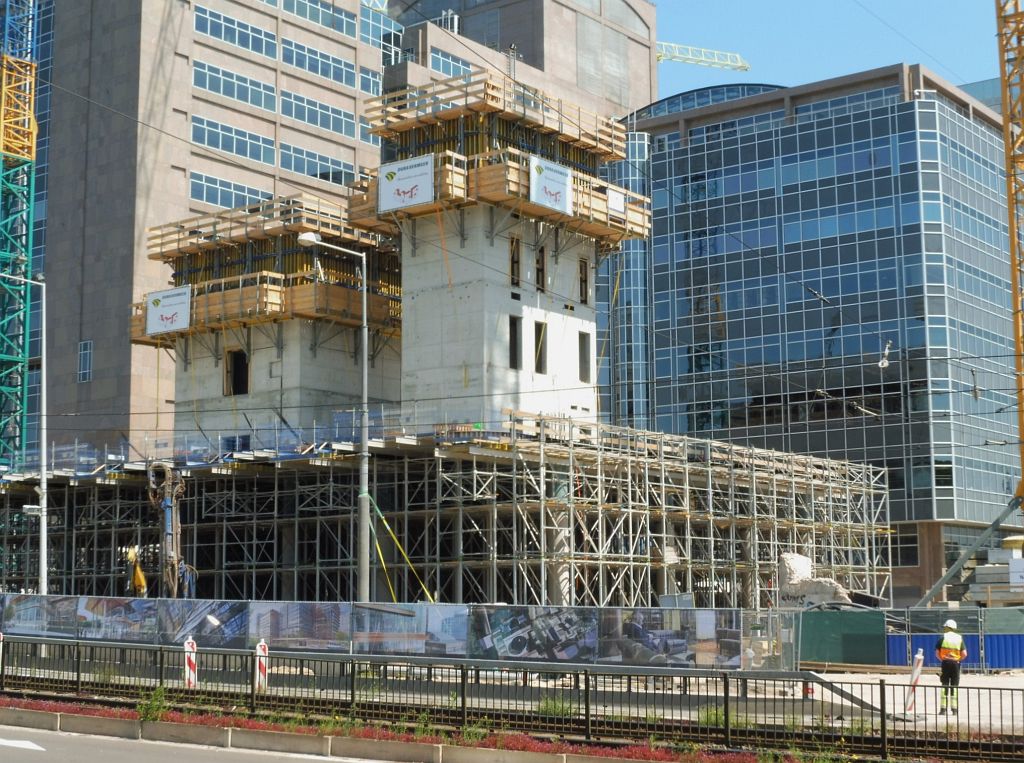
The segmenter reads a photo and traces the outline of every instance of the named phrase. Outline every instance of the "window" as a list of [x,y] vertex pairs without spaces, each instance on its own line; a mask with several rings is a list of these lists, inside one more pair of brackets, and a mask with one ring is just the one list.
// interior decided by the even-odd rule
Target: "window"
[[509,368],[516,370],[522,370],[522,318],[515,316],[509,316]]
[[190,199],[226,208],[232,208],[244,206],[270,199],[272,194],[264,191],[210,176],[195,172],[190,172]]
[[535,322],[534,347],[535,364],[534,366],[536,373],[547,374],[546,331],[546,323],[542,322]]
[[282,59],[285,64],[291,65],[319,76],[349,87],[356,88],[356,68],[354,64],[346,60],[284,38],[282,42]]
[[579,300],[581,304],[589,304],[589,261],[585,259],[579,259]]
[[516,237],[509,238],[509,255],[510,281],[511,285],[516,287],[520,286],[521,280],[521,240]]
[[354,182],[355,176],[354,166],[350,163],[338,160],[332,157],[318,153],[288,144],[282,143],[280,147],[282,169],[313,177],[333,183],[343,185]]
[[276,60],[277,54],[276,35],[225,15],[197,5],[194,25],[195,31]]
[[541,292],[545,291],[546,283],[546,253],[544,247],[539,247],[536,252],[535,267],[536,289]]
[[578,337],[579,371],[579,381],[587,384],[591,383],[591,335],[586,332],[579,332]]
[[342,10],[327,0],[283,0],[282,6],[285,11],[339,32],[353,38],[356,38],[356,18],[355,14]]
[[377,96],[381,94],[382,84],[382,76],[380,72],[364,67],[360,67],[360,80],[359,89],[363,92],[372,95]]
[[918,532],[915,526],[898,525],[893,527],[893,534],[891,538],[891,567],[909,567],[918,566],[919,562],[918,541]]
[[192,138],[193,142],[242,157],[269,164],[274,164],[274,141],[269,138],[197,116],[192,116]]
[[465,60],[435,47],[431,47],[430,64],[431,69],[442,74],[446,77],[452,77],[470,74],[472,70],[472,66]]
[[276,99],[274,86],[195,60],[193,70],[193,86],[271,111],[276,111]]
[[352,113],[306,97],[287,91],[282,91],[281,98],[281,112],[283,116],[289,117],[305,123],[349,137],[355,137],[355,117]]
[[360,10],[360,37],[361,41],[382,49],[382,63],[387,66],[398,62],[401,56],[403,28],[399,23],[385,14],[364,5]]
[[83,383],[92,381],[93,363],[93,340],[79,341],[78,350],[78,366],[77,383]]
[[225,353],[225,371],[224,396],[248,395],[249,390],[249,358],[244,350],[232,350]]
[[364,117],[360,116],[359,121],[360,134],[359,137],[361,141],[376,146],[380,146],[380,137],[372,133],[370,123]]

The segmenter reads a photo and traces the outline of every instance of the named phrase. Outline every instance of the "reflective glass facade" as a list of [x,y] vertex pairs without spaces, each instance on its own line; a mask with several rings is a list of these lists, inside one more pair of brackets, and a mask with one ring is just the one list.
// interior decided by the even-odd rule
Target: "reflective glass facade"
[[[636,387],[615,370],[628,342],[646,351],[650,382],[633,407],[649,406],[655,428],[756,446],[864,461],[888,467],[892,521],[927,520],[990,521],[1011,496],[1018,479],[1006,216],[1001,130],[940,93],[926,89],[919,100],[908,100],[904,83],[880,84],[876,77],[859,90],[847,87],[838,95],[803,87],[790,101],[760,96],[761,110],[740,94],[733,108],[640,125],[652,134],[648,170],[653,209],[653,233],[646,256],[645,312],[633,310],[634,330],[628,335],[612,330],[602,366],[606,408],[614,422],[631,423],[625,401],[638,398]],[[601,284],[611,322],[633,299],[614,269],[637,258],[629,251],[609,261]],[[679,105],[728,101],[721,87],[700,101],[686,94],[665,100]]]

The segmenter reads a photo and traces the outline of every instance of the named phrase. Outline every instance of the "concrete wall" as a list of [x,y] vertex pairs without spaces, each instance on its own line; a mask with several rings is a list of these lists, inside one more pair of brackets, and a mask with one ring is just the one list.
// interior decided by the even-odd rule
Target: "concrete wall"
[[[329,437],[334,411],[358,406],[361,392],[361,351],[358,344],[358,329],[341,329],[322,322],[317,333],[312,322],[297,320],[192,338],[178,341],[177,354],[175,430],[179,437],[187,435],[202,438],[199,427],[211,438],[247,433],[252,426],[272,431],[287,429],[278,412],[294,430],[303,430],[304,439],[311,440],[315,426],[318,439]],[[369,368],[369,402],[397,402],[399,393],[400,359],[397,339],[375,342],[371,334],[371,353],[380,348]],[[249,345],[249,394],[226,396],[224,352],[244,348]],[[272,441],[261,445],[273,448]],[[253,440],[252,447],[262,446]]]
[[[47,356],[49,392],[50,437],[56,441],[73,440],[80,432],[93,432],[100,441],[115,441],[129,427],[128,406],[135,380],[129,370],[133,353],[128,340],[128,306],[132,302],[136,212],[131,196],[136,177],[139,126],[114,111],[134,115],[139,107],[140,26],[144,5],[136,0],[106,0],[98,13],[96,2],[57,0],[55,8],[53,79],[52,104],[46,266],[48,310]],[[84,340],[94,340],[93,381],[87,384],[77,384],[78,344]],[[76,418],[61,418],[72,412]]]
[[[590,333],[590,370],[593,383],[596,365],[592,271],[587,305],[579,299],[579,262],[582,257],[593,271],[594,245],[585,241],[557,249],[552,229],[525,219],[491,239],[489,208],[477,207],[465,210],[465,246],[449,224],[441,233],[432,217],[418,219],[415,237],[403,236],[403,287],[402,398],[405,415],[415,406],[422,421],[425,409],[444,407],[446,417],[432,420],[479,422],[492,429],[502,421],[501,410],[509,408],[589,418],[596,414],[595,385],[580,381],[578,333]],[[509,367],[509,316],[521,317],[521,371]],[[537,373],[534,355],[535,322],[546,323],[547,373]],[[512,235],[522,238],[520,286],[511,285],[509,269],[509,242]],[[543,292],[536,286],[535,253],[538,242],[546,248],[546,275]],[[498,220],[506,213],[496,210]]]

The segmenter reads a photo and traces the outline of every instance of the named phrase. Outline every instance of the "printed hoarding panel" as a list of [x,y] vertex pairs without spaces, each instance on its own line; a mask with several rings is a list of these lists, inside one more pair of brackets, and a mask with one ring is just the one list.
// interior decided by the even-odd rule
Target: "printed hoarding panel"
[[583,608],[525,606],[487,606],[474,606],[471,611],[467,656],[477,658],[575,662],[592,662],[597,654],[598,636],[597,612],[593,609]]
[[529,163],[530,177],[530,202],[537,204],[571,215],[573,214],[573,206],[572,185],[573,181],[572,170],[561,165],[532,156]]
[[434,202],[434,155],[427,155],[381,165],[378,178],[378,212],[386,212]]
[[77,614],[80,638],[107,641],[122,641],[144,643],[155,643],[157,634],[157,600],[137,598],[80,597],[77,601]]
[[348,653],[351,649],[351,604],[346,602],[252,602],[249,606],[249,647],[254,646],[260,639],[264,640],[274,649],[291,649],[307,651],[326,651]]
[[353,604],[353,632],[354,652],[361,654],[448,656],[464,657],[466,653],[466,638],[468,619],[468,607],[460,605],[435,605],[418,603],[403,605],[378,603],[362,604]]
[[146,334],[151,335],[187,329],[190,322],[190,308],[191,286],[187,285],[173,289],[150,293],[146,299]]

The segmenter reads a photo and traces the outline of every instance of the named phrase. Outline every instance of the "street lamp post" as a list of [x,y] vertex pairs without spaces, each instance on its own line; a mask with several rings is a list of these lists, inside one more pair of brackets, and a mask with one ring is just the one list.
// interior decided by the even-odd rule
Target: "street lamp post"
[[40,288],[40,328],[41,332],[40,355],[39,455],[40,475],[38,490],[39,506],[25,505],[24,509],[38,509],[40,522],[39,538],[38,594],[48,593],[48,499],[47,494],[48,482],[47,437],[47,397],[46,318],[45,282],[41,275],[37,280],[0,272],[0,277]]
[[328,249],[358,257],[361,263],[360,271],[362,312],[361,333],[361,363],[362,367],[361,396],[360,446],[358,509],[357,582],[357,596],[359,602],[370,602],[370,518],[369,495],[369,446],[368,387],[368,359],[367,262],[365,253],[323,242],[317,233],[305,232],[298,235],[298,243],[304,247],[321,246]]

